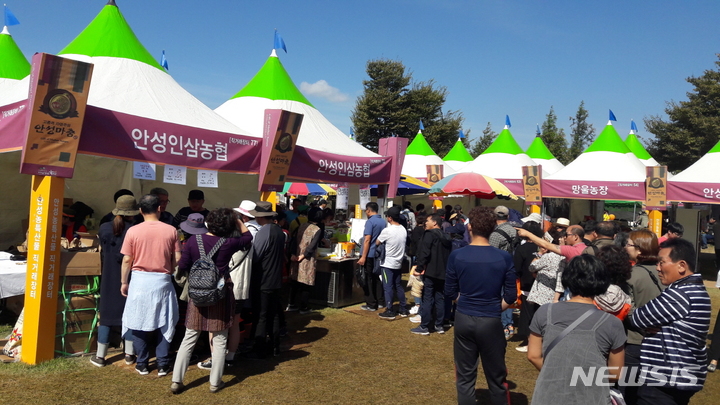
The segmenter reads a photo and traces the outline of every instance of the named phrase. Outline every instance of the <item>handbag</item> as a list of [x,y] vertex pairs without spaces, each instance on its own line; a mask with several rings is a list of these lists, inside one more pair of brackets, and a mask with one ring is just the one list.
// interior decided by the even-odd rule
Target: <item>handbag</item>
[[361,288],[365,289],[367,285],[366,272],[365,274],[364,266],[358,265],[356,262],[354,272],[355,270],[355,276],[358,284]]
[[233,293],[235,300],[245,300],[249,299],[250,280],[252,269],[252,265],[251,248],[244,250],[240,250],[233,254],[229,265],[230,270],[229,274],[233,283]]
[[[590,316],[594,312],[598,310],[595,308],[591,308],[582,315],[571,324],[559,335],[548,345],[547,349],[542,357],[546,358],[552,349],[565,337],[581,323]],[[614,388],[610,388],[610,401],[612,405],[627,405],[622,394],[620,391]]]

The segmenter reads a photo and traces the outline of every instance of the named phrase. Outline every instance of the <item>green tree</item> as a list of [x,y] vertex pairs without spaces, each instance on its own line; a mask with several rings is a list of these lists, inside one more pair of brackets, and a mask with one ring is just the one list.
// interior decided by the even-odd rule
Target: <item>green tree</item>
[[595,136],[595,130],[592,124],[588,124],[587,119],[589,114],[584,105],[584,101],[581,101],[577,111],[575,117],[570,117],[571,125],[571,145],[568,151],[567,156],[568,161],[571,161],[578,157],[592,142]]
[[484,152],[492,143],[496,138],[498,134],[492,129],[490,121],[488,122],[486,128],[482,131],[482,135],[474,142],[472,148],[469,152],[474,158],[478,156]]
[[[690,76],[685,80],[692,85],[693,89],[686,93],[689,100],[677,102],[673,101],[668,102],[665,111],[668,117],[667,122],[657,115],[644,118],[646,130],[656,136],[648,144],[648,152],[660,163],[668,166],[669,171],[675,172],[683,170],[705,154],[717,143],[720,136],[720,61],[715,61],[716,70],[707,70],[699,77]],[[720,54],[717,55],[720,60]]]
[[549,112],[546,116],[546,118],[541,127],[541,138],[551,152],[559,161],[565,165],[569,163],[567,156],[567,142],[565,136],[564,129],[557,127],[557,118],[552,105]]
[[399,61],[380,59],[368,61],[366,68],[369,79],[364,81],[364,93],[358,99],[351,117],[355,131],[357,141],[372,150],[377,151],[379,139],[395,135],[412,139],[417,133],[419,120],[423,120],[425,127],[424,135],[429,144],[438,155],[442,156],[450,150],[456,141],[463,119],[461,111],[449,111],[443,112],[442,108],[446,100],[448,90],[443,86],[439,86],[432,80],[424,82],[413,82],[411,73],[406,72],[405,66]]

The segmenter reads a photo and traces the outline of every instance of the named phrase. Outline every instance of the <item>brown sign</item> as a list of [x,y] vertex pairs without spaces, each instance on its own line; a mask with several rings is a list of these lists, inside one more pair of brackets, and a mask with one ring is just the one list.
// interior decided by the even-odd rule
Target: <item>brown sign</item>
[[541,166],[522,166],[523,180],[523,187],[526,205],[542,205],[541,170]]
[[426,165],[427,175],[427,183],[431,186],[438,182],[444,178],[444,165]]
[[268,109],[265,113],[261,159],[261,167],[259,179],[259,185],[260,191],[282,191],[285,184],[303,119],[303,115],[284,110]]
[[667,166],[650,166],[646,168],[646,200],[645,202],[647,210],[666,210],[667,180]]
[[31,111],[25,132],[27,136],[23,151],[20,172],[26,174],[72,178],[88,96],[93,65],[44,53],[38,53],[33,56],[29,99],[28,104]]

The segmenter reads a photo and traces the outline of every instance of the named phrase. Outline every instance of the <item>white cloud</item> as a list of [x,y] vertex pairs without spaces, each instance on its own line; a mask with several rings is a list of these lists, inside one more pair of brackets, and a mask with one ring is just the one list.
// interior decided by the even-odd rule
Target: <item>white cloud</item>
[[331,102],[338,103],[347,101],[349,97],[338,89],[329,85],[326,80],[320,80],[315,83],[302,82],[300,85],[300,89],[305,95],[321,97]]

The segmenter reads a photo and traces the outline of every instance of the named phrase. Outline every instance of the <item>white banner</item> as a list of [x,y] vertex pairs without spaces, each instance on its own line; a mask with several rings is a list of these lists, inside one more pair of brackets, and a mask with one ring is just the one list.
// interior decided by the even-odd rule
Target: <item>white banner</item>
[[349,191],[347,183],[338,183],[338,187],[336,190],[336,204],[335,209],[338,210],[338,209],[347,211],[348,207],[349,199]]
[[141,162],[135,161],[133,163],[133,177],[137,179],[148,180],[156,180],[156,163]]
[[184,185],[186,184],[186,180],[187,168],[182,166],[166,165],[164,169],[164,183]]
[[369,185],[360,185],[359,188],[359,200],[360,202],[361,210],[365,210],[366,206],[370,201],[371,194],[370,193],[370,189]]
[[197,179],[198,187],[218,188],[218,171],[214,170],[208,170],[198,169],[197,174]]

